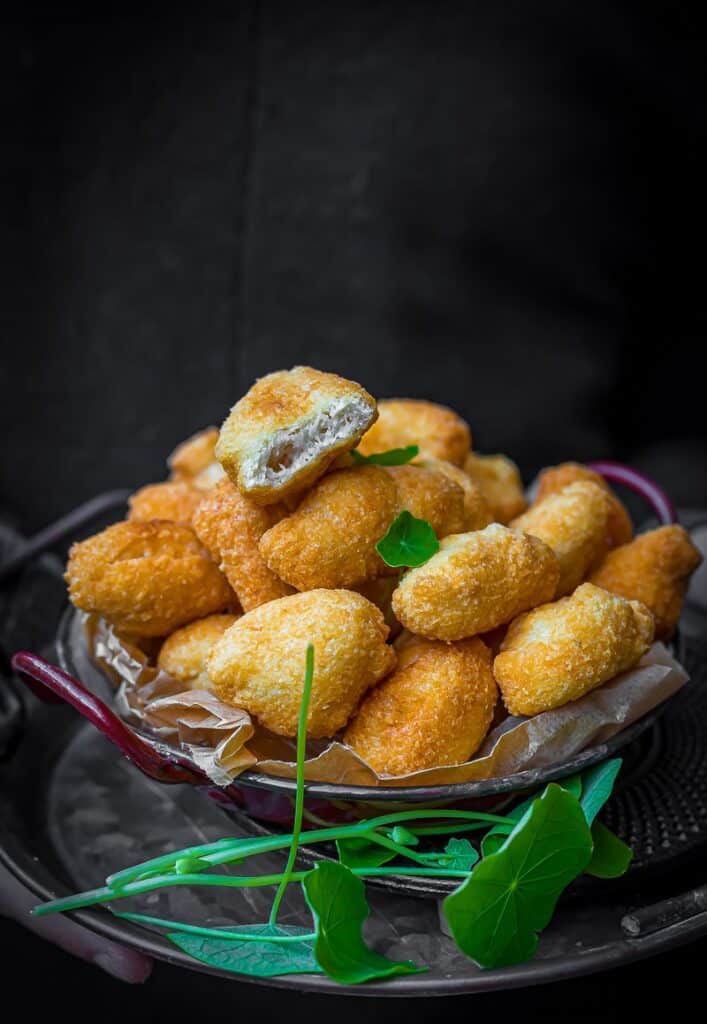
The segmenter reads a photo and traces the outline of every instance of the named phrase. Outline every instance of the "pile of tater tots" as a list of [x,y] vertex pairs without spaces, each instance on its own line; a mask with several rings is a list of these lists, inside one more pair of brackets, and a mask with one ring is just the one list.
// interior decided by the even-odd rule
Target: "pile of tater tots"
[[[179,446],[169,459],[170,479],[143,488],[130,498],[128,518],[73,546],[65,575],[74,606],[108,621],[120,637],[155,653],[158,666],[188,689],[208,690],[226,703],[246,710],[261,728],[288,738],[296,734],[307,644],[315,647],[315,675],[307,722],[310,738],[339,737],[380,774],[397,775],[470,760],[504,706],[509,715],[530,716],[571,702],[635,665],[653,641],[672,637],[699,553],[681,526],[664,526],[636,537],[627,510],[602,477],[585,466],[571,462],[542,471],[533,505],[527,506],[518,469],[507,456],[473,453],[468,423],[450,409],[424,400],[374,400],[359,384],[304,366],[260,378],[231,411],[223,426],[202,431]],[[375,547],[404,510],[433,526],[439,549],[417,569],[390,568]],[[412,446],[420,449],[410,462],[390,466],[358,458]]]

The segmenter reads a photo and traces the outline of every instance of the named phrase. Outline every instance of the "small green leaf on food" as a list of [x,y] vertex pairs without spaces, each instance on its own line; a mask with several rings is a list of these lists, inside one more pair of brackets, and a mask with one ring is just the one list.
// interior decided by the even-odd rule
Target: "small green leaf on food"
[[405,510],[398,515],[389,528],[386,534],[376,545],[376,550],[386,564],[392,567],[419,567],[429,560],[439,549],[439,542],[430,523],[423,519],[418,519]]
[[595,818],[610,796],[622,764],[620,757],[612,760],[604,762],[589,769],[583,774],[581,803],[587,822],[591,825]]
[[533,802],[498,852],[485,857],[475,868],[467,881],[444,900],[443,909],[455,941],[459,948],[480,966],[486,968],[507,966],[525,961],[535,954],[539,933],[549,923],[561,892],[588,866],[593,850],[591,833],[580,804],[571,793],[551,783],[541,797]]
[[314,918],[317,935],[314,948],[317,961],[328,976],[343,984],[355,984],[395,975],[417,973],[423,970],[409,961],[394,961],[369,948],[362,938],[362,926],[369,914],[364,885],[346,866],[335,862],[321,862],[304,877],[302,884],[305,896]]
[[268,941],[268,937],[306,935],[308,930],[292,926],[266,924],[238,925],[238,931],[262,937],[262,941],[208,938],[182,932],[170,932],[167,937],[177,946],[196,960],[225,971],[257,977],[273,977],[288,974],[323,973],[315,959],[313,942],[309,940],[284,944]]
[[587,873],[595,877],[606,879],[616,878],[625,874],[629,867],[633,857],[633,850],[600,821],[596,819],[591,827],[591,832],[594,846],[591,860],[586,869]]
[[357,463],[362,464],[386,466],[394,466],[406,464],[416,457],[419,453],[419,446],[414,445],[404,447],[391,449],[383,452],[365,455],[354,449],[350,454]]

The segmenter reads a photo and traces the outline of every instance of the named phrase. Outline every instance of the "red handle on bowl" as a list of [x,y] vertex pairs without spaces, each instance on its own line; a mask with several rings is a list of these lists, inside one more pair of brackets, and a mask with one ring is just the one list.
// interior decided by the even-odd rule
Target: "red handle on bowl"
[[12,666],[19,676],[41,700],[54,702],[57,698],[71,705],[116,746],[146,775],[160,782],[198,784],[210,783],[208,778],[198,770],[163,755],[138,735],[127,725],[103,702],[77,680],[56,666],[30,652],[18,652],[12,658]]

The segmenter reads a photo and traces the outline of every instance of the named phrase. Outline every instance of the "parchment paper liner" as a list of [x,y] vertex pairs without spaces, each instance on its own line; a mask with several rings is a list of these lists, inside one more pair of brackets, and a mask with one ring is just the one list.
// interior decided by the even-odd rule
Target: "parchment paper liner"
[[[438,785],[483,780],[567,761],[586,748],[604,742],[676,693],[687,682],[688,674],[661,643],[655,643],[634,669],[620,675],[577,701],[530,718],[509,717],[491,731],[473,760],[460,765],[444,766],[395,777],[379,775],[350,748],[336,740],[310,742],[305,767],[306,780],[341,784],[401,786]],[[165,742],[178,745],[219,786],[227,786],[242,770],[252,767],[274,776],[295,778],[295,743],[259,728],[246,711],[228,706],[206,690],[183,690],[183,685],[151,664],[147,654],[116,634],[105,621],[88,616],[84,619],[89,651],[96,662],[119,686],[115,699],[118,713],[129,722],[141,724]]]

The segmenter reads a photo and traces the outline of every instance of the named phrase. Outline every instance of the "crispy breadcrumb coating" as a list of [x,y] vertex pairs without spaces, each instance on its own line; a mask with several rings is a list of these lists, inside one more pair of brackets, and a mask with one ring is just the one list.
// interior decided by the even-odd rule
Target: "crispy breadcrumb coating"
[[148,521],[156,519],[167,520],[189,526],[195,509],[203,498],[204,493],[185,481],[169,481],[145,486],[133,494],[128,500],[129,508],[128,519],[134,521]]
[[206,665],[218,696],[231,705],[245,709],[270,731],[287,736],[295,736],[304,680],[306,647],[311,642],[314,646],[314,677],[308,716],[308,736],[315,738],[332,736],[345,725],[366,690],[393,669],[396,659],[394,649],[385,642],[388,634],[381,612],[361,595],[348,590],[314,590],[270,602],[246,614],[227,630],[213,649]]
[[233,614],[216,614],[193,622],[175,631],[164,642],[160,650],[157,663],[159,668],[184,684],[185,688],[212,690],[212,685],[206,671],[206,660],[216,642],[238,617]]
[[326,373],[304,366],[298,366],[288,371],[280,371],[259,379],[235,405],[221,428],[215,450],[218,460],[240,491],[260,504],[275,503],[312,485],[338,456],[354,447],[376,418],[376,402],[360,385],[331,373]]
[[233,606],[236,597],[225,579],[191,529],[175,523],[164,521],[139,522],[125,521],[113,525],[93,536],[72,546],[65,576],[72,604],[83,610],[103,616],[121,632],[140,637],[165,636],[184,624]]
[[421,465],[444,475],[462,488],[464,495],[465,524],[463,530],[457,532],[467,532],[478,529],[482,529],[493,521],[491,510],[478,485],[474,483],[466,472],[461,468],[446,460],[427,457],[422,457],[415,460],[415,465]]
[[579,463],[568,462],[544,470],[540,473],[534,506],[568,486],[579,481],[589,481],[603,488],[609,496],[610,505],[607,532],[608,547],[615,547],[626,543],[633,537],[633,527],[628,511],[604,478],[598,473]]
[[362,438],[358,446],[358,451],[367,455],[418,444],[421,454],[446,460],[458,466],[462,465],[471,447],[471,436],[468,424],[449,408],[429,401],[406,399],[386,399],[378,402],[378,419]]
[[398,651],[397,670],[368,693],[346,730],[343,740],[377,772],[389,775],[402,775],[437,766],[464,763],[475,753],[488,732],[498,694],[491,668],[491,653],[479,638],[475,638],[450,644],[403,635]]
[[168,458],[167,463],[171,471],[170,478],[176,481],[185,481],[200,490],[208,490],[224,477],[224,470],[216,460],[215,447],[218,436],[218,428],[209,427],[193,435],[178,446]]
[[634,665],[647,650],[653,640],[653,618],[649,610],[638,601],[628,601],[590,583],[584,583],[570,596],[534,609],[514,620],[501,647],[501,652],[494,660],[493,670],[505,704],[510,714],[528,716],[559,707],[580,697]]
[[590,577],[591,582],[625,598],[639,600],[649,608],[655,619],[655,639],[666,640],[672,636],[678,621],[691,575],[703,560],[701,554],[692,542],[686,530],[678,525],[667,525],[640,535],[631,542],[609,552],[601,565]]
[[560,576],[555,596],[561,597],[575,589],[604,553],[609,511],[609,497],[604,489],[592,482],[582,481],[572,484],[536,505],[523,515],[511,522],[511,527],[538,537],[551,547],[558,559],[560,567]]
[[265,533],[260,542],[260,553],[270,569],[297,589],[302,591],[323,588],[353,587],[387,571],[374,546],[384,535],[397,513],[398,503],[397,488],[391,476],[385,469],[375,466],[359,466],[329,473],[307,493],[295,511]]
[[493,524],[482,530],[447,537],[440,542],[440,550],[422,566],[407,573],[394,593],[392,603],[394,613],[400,622],[413,633],[433,639],[455,641],[491,630],[509,621],[522,611],[553,598],[559,577],[558,560],[549,547],[536,537],[507,529],[499,524]]
[[396,485],[398,493],[398,511],[406,510],[416,517],[428,521],[439,538],[455,533],[464,532],[466,525],[466,517],[464,493],[461,487],[446,475],[414,463],[386,468]]
[[217,562],[236,593],[243,609],[249,611],[262,604],[291,593],[292,589],[266,565],[257,547],[262,536],[287,511],[281,506],[260,507],[239,492],[229,480],[224,479],[212,489],[200,504],[193,516],[192,525],[196,534]]
[[495,521],[506,524],[526,510],[526,504],[521,477],[518,469],[514,462],[502,454],[484,455],[472,452],[467,457],[464,463],[464,469],[473,482],[478,486],[487,502]]

